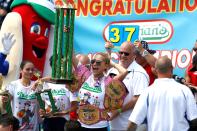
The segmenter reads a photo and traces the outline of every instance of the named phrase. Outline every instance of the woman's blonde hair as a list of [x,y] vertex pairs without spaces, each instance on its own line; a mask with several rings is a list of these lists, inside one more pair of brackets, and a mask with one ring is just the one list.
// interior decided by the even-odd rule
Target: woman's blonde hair
[[108,54],[107,53],[99,52],[97,53],[93,56],[100,55],[104,58],[103,60],[108,66],[110,63],[110,58]]

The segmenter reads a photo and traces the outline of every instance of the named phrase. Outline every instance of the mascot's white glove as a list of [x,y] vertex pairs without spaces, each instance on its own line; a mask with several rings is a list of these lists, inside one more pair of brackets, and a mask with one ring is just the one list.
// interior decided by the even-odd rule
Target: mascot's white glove
[[12,39],[14,35],[14,34],[9,33],[7,34],[5,33],[3,38],[2,39],[3,48],[2,53],[6,55],[8,55],[12,47],[16,41],[15,38],[13,41]]

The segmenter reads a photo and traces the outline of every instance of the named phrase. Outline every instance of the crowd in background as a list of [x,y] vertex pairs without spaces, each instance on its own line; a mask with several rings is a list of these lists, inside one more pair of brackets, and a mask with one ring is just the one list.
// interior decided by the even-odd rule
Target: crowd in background
[[[153,56],[156,51],[149,49],[147,41],[136,41],[133,43],[126,41],[121,44],[119,52],[119,62],[116,63],[111,60],[111,52],[114,44],[107,42],[105,44],[106,53],[99,52],[94,54],[91,58],[84,54],[73,55],[73,72],[77,77],[74,83],[68,84],[57,84],[51,83],[51,77],[44,77],[34,81],[31,79],[35,72],[34,64],[30,61],[26,60],[21,63],[20,68],[21,77],[17,80],[13,81],[5,87],[9,95],[1,97],[3,102],[3,108],[0,115],[0,131],[37,131],[41,130],[48,131],[71,131],[75,130],[84,131],[130,131],[134,130],[141,131],[189,131],[197,131],[197,72],[197,41],[192,50],[196,53],[193,57],[192,62],[187,69],[185,73],[185,80],[179,77],[173,78],[173,68],[171,60],[165,56],[157,59]],[[121,105],[120,107],[112,110],[107,110],[105,105],[106,99],[106,87],[115,81],[122,82],[127,91],[122,98],[115,102]],[[11,0],[0,0],[0,25],[5,16],[9,11]],[[6,104],[11,100],[12,114],[14,115],[9,115],[6,111]],[[99,115],[95,115],[89,110],[83,111],[88,108],[98,109]],[[52,107],[51,99],[47,91],[52,92],[52,97],[56,107]],[[78,86],[78,90],[74,91],[69,90],[74,86]],[[46,91],[39,95],[39,91]],[[86,117],[82,115],[86,113]],[[40,95],[41,99],[38,99]]]
[[[12,127],[14,130],[18,128],[22,131],[36,131],[40,130],[49,131],[79,130],[84,131],[94,130],[103,131],[121,131],[132,130],[143,131],[147,130],[154,131],[162,131],[166,130],[171,131],[177,131],[196,130],[197,123],[197,108],[195,98],[196,88],[197,54],[194,55],[192,62],[186,71],[185,79],[182,83],[173,78],[173,68],[171,60],[166,56],[156,59],[153,55],[156,51],[148,49],[148,43],[145,41],[136,41],[134,44],[126,41],[120,46],[119,55],[119,63],[116,63],[111,60],[111,49],[113,48],[113,44],[109,42],[105,42],[106,53],[99,52],[94,54],[91,59],[86,55],[81,54],[77,55],[73,55],[73,73],[78,76],[74,84],[55,84],[50,82],[52,78],[48,77],[44,77],[34,81],[31,80],[35,71],[34,64],[30,61],[27,60],[22,62],[20,66],[21,70],[21,78],[8,84],[6,87],[7,92],[9,92],[9,97],[11,101],[12,111],[14,117],[11,117],[5,113],[1,116],[2,122],[0,128],[4,129]],[[127,91],[120,107],[113,110],[106,110],[105,101],[106,99],[106,86],[114,81],[118,81],[124,84]],[[38,100],[37,93],[42,90],[46,90],[50,89],[55,103],[56,113],[54,113],[49,96],[47,92],[42,93],[41,98],[44,103],[44,108],[40,104],[40,100]],[[91,110],[88,110],[86,116],[80,113],[88,106],[93,107],[93,109],[99,109],[99,113],[103,113],[103,111],[107,111],[106,116],[92,116]],[[8,100],[8,97],[5,96],[1,98],[5,104]],[[74,86],[79,86],[78,90],[74,91],[70,90]],[[197,43],[192,50],[196,51]],[[7,124],[3,121],[7,119]],[[40,84],[43,86],[39,89]],[[17,122],[19,126],[15,126]]]

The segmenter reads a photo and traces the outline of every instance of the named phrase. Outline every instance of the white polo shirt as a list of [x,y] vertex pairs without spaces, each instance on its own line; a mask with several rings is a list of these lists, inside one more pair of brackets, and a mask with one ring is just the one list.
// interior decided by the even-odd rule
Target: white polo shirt
[[[131,72],[127,75],[123,81],[123,82],[127,88],[129,93],[128,94],[125,99],[123,105],[125,105],[131,100],[133,96],[138,95],[140,95],[144,90],[144,89],[148,87],[149,83],[149,77],[145,70],[144,71],[143,67],[138,64],[134,61],[129,65],[130,66],[126,69]],[[111,121],[110,122],[110,129],[112,130],[116,130],[120,131],[122,130],[126,130],[128,126],[128,119],[132,111],[132,109],[129,110],[122,113],[117,117]],[[113,71],[112,71],[113,73],[115,72]]]
[[197,118],[197,108],[194,97],[188,87],[184,85],[177,83],[174,79],[166,78],[159,78],[161,79],[156,79],[155,81],[145,92],[141,94],[136,104],[130,117],[129,116],[129,120],[137,124],[137,125],[141,124],[144,120],[146,117],[147,119],[148,127],[148,131],[186,131],[189,129],[189,125],[187,120],[192,120],[196,118]]

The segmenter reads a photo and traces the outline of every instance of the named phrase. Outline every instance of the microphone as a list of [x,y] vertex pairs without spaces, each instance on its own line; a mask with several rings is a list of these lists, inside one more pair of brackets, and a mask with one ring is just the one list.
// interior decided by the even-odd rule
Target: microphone
[[186,83],[186,80],[182,77],[176,76],[178,75],[173,75],[172,78],[179,83],[183,84],[187,86],[191,89],[192,93],[196,93],[197,91],[195,88],[195,86],[191,85]]
[[176,76],[178,75],[173,75],[172,78],[176,81],[182,84],[185,84],[186,80],[182,77]]

